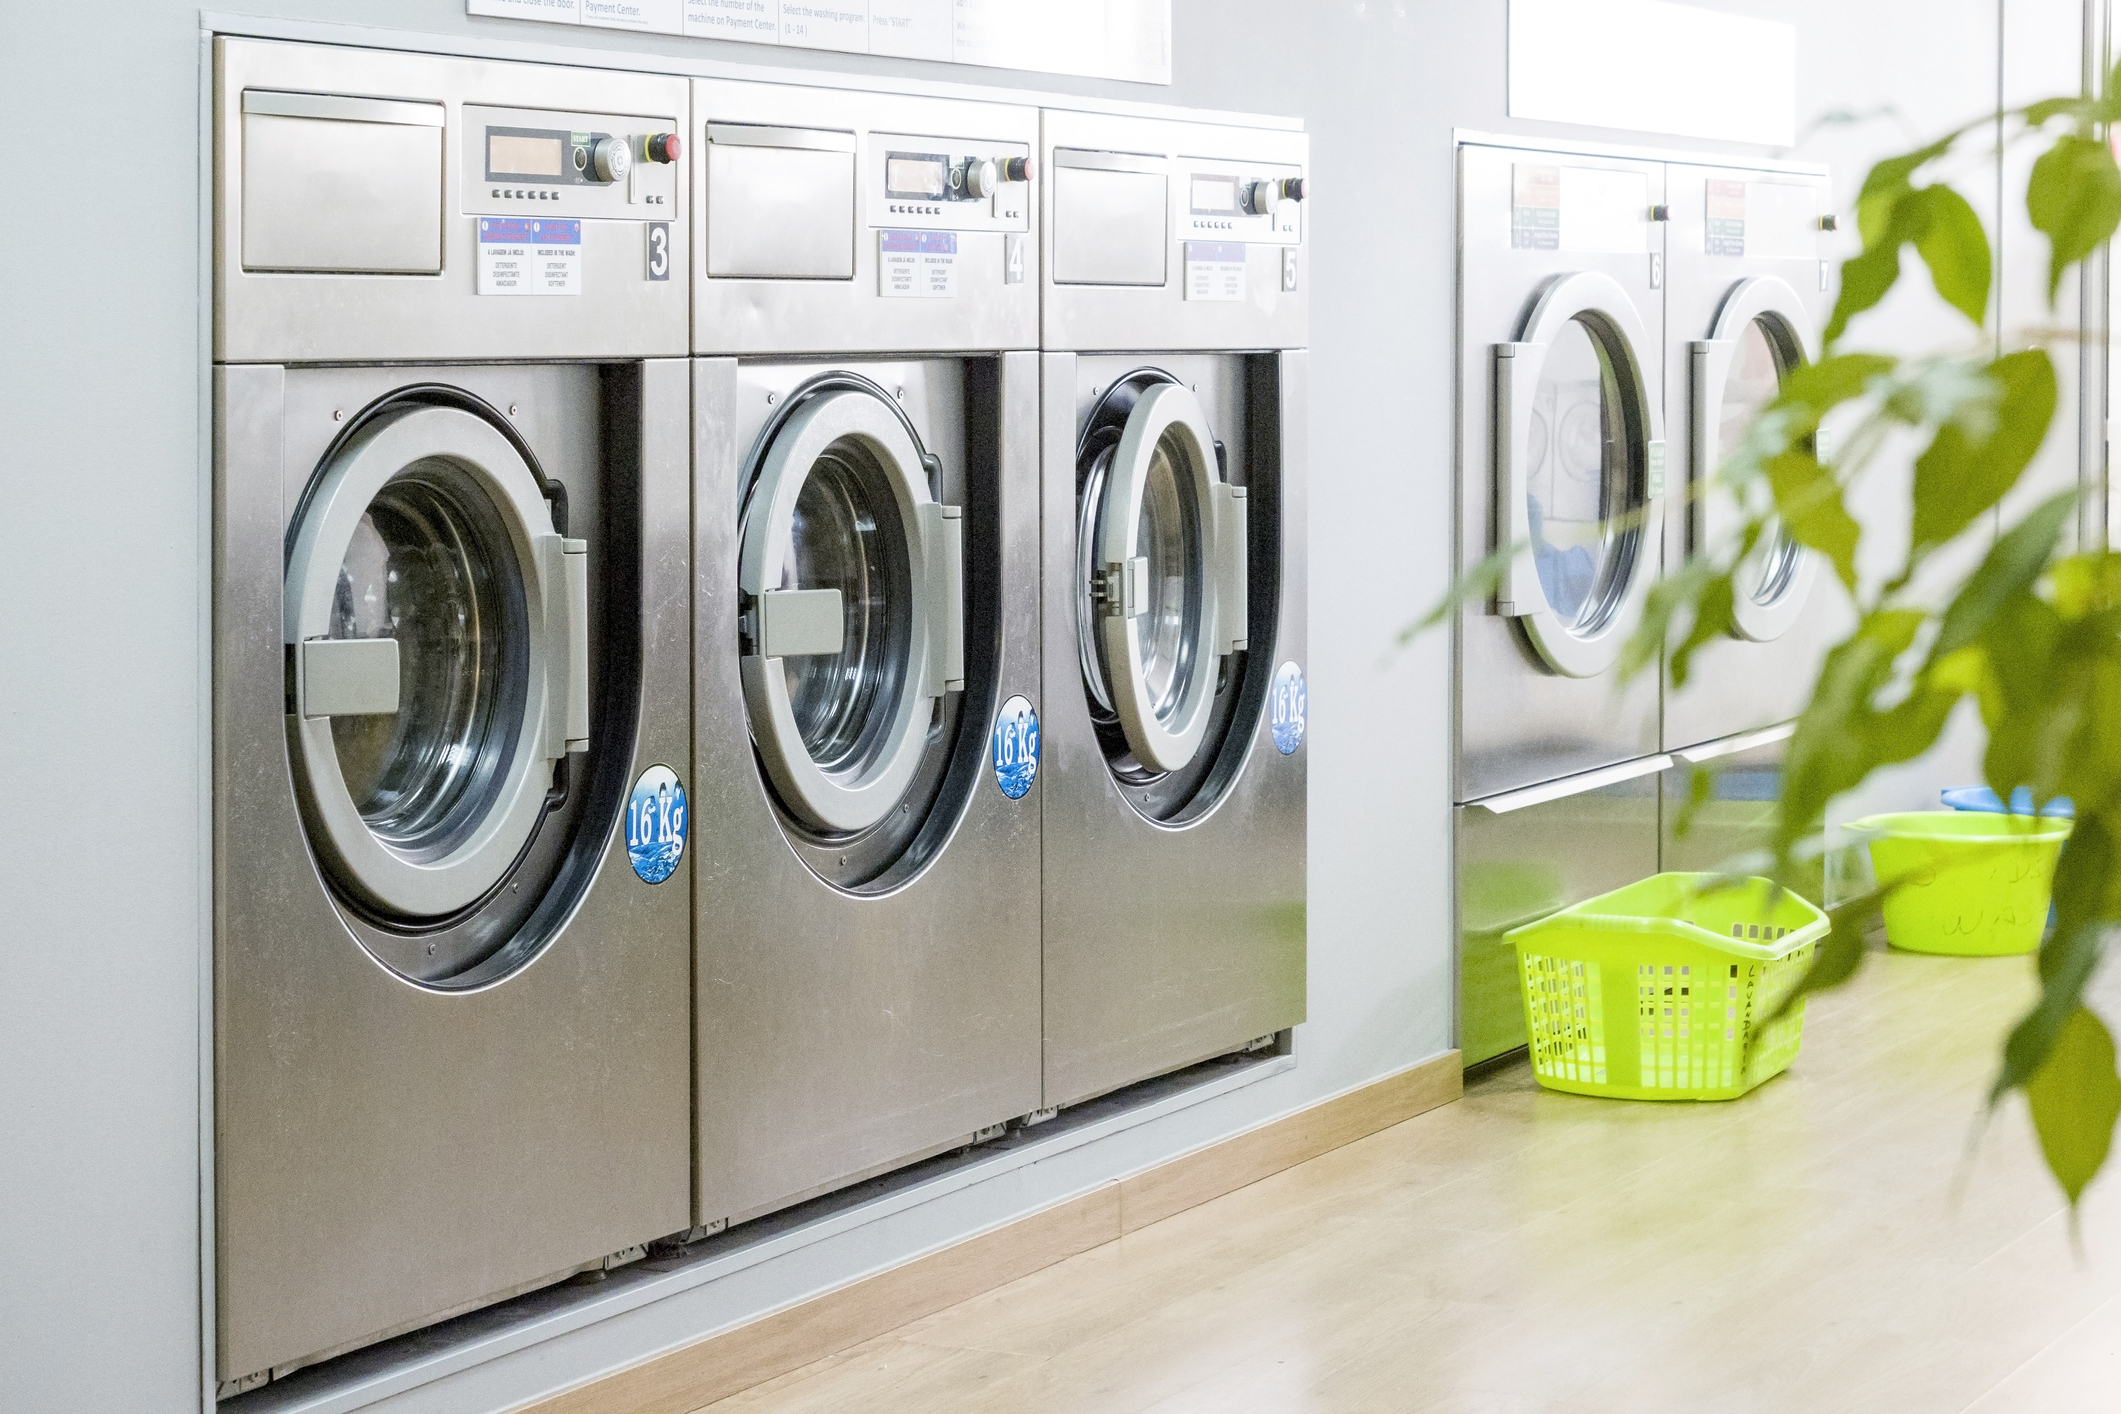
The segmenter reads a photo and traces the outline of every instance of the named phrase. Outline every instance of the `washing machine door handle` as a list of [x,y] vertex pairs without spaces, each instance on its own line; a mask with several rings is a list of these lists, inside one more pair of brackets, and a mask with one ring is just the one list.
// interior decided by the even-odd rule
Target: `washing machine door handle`
[[538,536],[539,581],[551,649],[546,658],[546,754],[554,758],[587,751],[589,743],[589,679],[588,647],[590,632],[587,541],[555,535]]
[[1531,418],[1524,412],[1534,406],[1547,348],[1544,343],[1515,342],[1492,345],[1494,421],[1493,438],[1496,494],[1494,552],[1510,554],[1497,589],[1495,612],[1504,616],[1519,617],[1549,611],[1550,604],[1537,572],[1529,513],[1530,434]]

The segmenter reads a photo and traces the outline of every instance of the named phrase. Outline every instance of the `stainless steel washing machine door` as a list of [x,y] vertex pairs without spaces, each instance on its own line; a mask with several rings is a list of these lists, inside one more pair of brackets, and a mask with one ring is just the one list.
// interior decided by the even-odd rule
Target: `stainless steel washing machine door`
[[743,603],[741,677],[753,740],[778,802],[800,831],[822,839],[852,836],[881,825],[900,807],[919,774],[946,694],[963,689],[964,665],[962,517],[933,496],[927,460],[904,416],[880,391],[849,382],[809,393],[767,434],[744,506],[739,572]]
[[1247,491],[1225,480],[1205,413],[1190,388],[1169,380],[1150,382],[1135,399],[1116,444],[1094,452],[1082,469],[1077,546],[1078,635],[1085,686],[1095,714],[1115,717],[1133,761],[1114,763],[1122,771],[1147,776],[1183,771],[1195,762],[1210,739],[1223,659],[1247,646]]
[[1637,624],[1657,570],[1662,522],[1664,451],[1660,411],[1643,351],[1657,347],[1633,302],[1614,278],[1587,270],[1554,277],[1539,291],[1516,342],[1494,345],[1496,548],[1517,548],[1502,576],[1497,598],[1500,613],[1516,618],[1532,651],[1549,671],[1571,677],[1594,677],[1612,668]]
[[[1757,414],[1777,396],[1783,379],[1816,356],[1817,338],[1806,309],[1794,289],[1780,277],[1758,276],[1736,282],[1720,307],[1710,338],[1690,344],[1692,475],[1686,528],[1688,553],[1700,554],[1732,537],[1745,512],[1734,491],[1714,474],[1739,445]],[[1817,569],[1817,556],[1796,542],[1777,519],[1771,519],[1753,550],[1739,564],[1734,578],[1733,621],[1735,636],[1751,642],[1770,642],[1789,632],[1803,612]]]
[[388,926],[417,928],[471,909],[500,885],[523,855],[546,812],[558,761],[588,746],[588,616],[586,543],[559,534],[545,487],[513,440],[491,420],[464,406],[421,405],[380,414],[342,439],[313,478],[289,532],[284,598],[294,773],[312,845],[334,886],[360,910]]

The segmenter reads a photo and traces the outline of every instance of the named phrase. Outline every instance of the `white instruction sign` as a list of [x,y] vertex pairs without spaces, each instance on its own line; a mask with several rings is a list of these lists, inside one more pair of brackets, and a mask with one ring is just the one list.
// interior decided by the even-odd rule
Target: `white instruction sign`
[[955,231],[879,230],[879,297],[914,298],[955,298],[958,249]]
[[919,59],[1162,84],[1171,83],[1172,0],[945,0],[466,0],[467,14]]
[[1570,167],[1554,164],[1514,163],[1511,221],[1512,248],[1610,253],[1639,253],[1649,249],[1650,207],[1647,175],[1639,170]]
[[477,293],[481,295],[569,296],[581,293],[582,263],[581,257],[582,221],[572,219],[478,217]]
[[1246,244],[1231,242],[1186,242],[1184,248],[1185,296],[1188,301],[1214,301],[1241,302],[1246,299]]

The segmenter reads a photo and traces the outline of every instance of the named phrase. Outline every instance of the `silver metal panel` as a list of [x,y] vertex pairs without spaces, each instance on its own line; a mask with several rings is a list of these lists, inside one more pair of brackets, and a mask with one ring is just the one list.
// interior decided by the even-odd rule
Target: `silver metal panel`
[[[357,118],[260,112],[254,104],[242,114],[242,263],[246,270],[437,273],[442,267],[443,190],[442,132],[438,124],[391,121],[377,115]],[[382,114],[403,110],[440,117],[440,104],[377,104]]]
[[[1744,742],[1750,734],[1709,744],[1699,755],[1715,769],[1709,797],[1689,813],[1692,772],[1686,761],[1663,773],[1660,782],[1663,799],[1660,868],[1667,871],[1762,873],[1771,847],[1788,744],[1785,739],[1730,752],[1721,748]],[[1800,866],[1802,873],[1793,886],[1796,892],[1815,903],[1827,903],[1825,855]]]
[[[696,945],[696,1221],[741,1220],[963,1142],[978,1130],[1040,1108],[1039,793],[1012,802],[997,787],[982,749],[996,709],[1013,694],[1038,695],[1037,355],[1011,352],[992,359],[817,363],[695,360],[695,757],[700,767]],[[999,676],[991,702],[976,706],[978,771],[953,835],[928,865],[889,893],[859,897],[826,884],[794,851],[776,815],[747,731],[736,636],[739,479],[772,404],[813,375],[836,367],[860,372],[895,393],[950,479],[973,469],[998,479],[998,564],[972,568],[974,596],[998,595]]]
[[[1023,249],[1033,214],[1000,221],[989,202],[937,203],[934,212],[893,213],[881,195],[886,151],[913,147],[954,157],[1028,155],[1037,143],[1037,110],[1003,104],[899,96],[722,79],[702,79],[692,87],[692,172],[700,193],[691,347],[698,354],[914,353],[1033,348],[1039,339],[1038,296]],[[955,295],[935,298],[888,298],[879,292],[879,231],[898,229],[955,231]],[[777,241],[797,241],[806,253],[791,269],[786,256],[743,232],[770,180],[763,171],[791,171],[790,162],[839,163],[855,164],[849,211],[841,216],[837,196],[825,203],[821,184],[806,178],[800,200],[769,200],[766,210],[787,212]],[[709,140],[727,128],[748,128],[737,194],[717,193],[718,170],[739,150],[732,142]],[[761,146],[760,133],[816,137],[816,147]],[[825,278],[768,278],[769,272],[800,275],[811,270]],[[840,242],[843,232],[852,243],[850,270]],[[736,264],[722,264],[724,251],[745,253]],[[795,207],[806,203],[815,215],[796,219]]]
[[[1812,254],[1790,253],[1788,232],[1763,256],[1756,219],[1750,222],[1747,255],[1708,255],[1706,200],[1709,182],[1770,182],[1815,189],[1819,213],[1831,210],[1831,192],[1823,175],[1675,165],[1667,168],[1666,404],[1671,494],[1667,503],[1665,564],[1670,569],[1681,565],[1688,553],[1689,488],[1715,470],[1692,465],[1692,438],[1685,434],[1693,416],[1690,342],[1708,339],[1726,295],[1739,280],[1758,275],[1778,276],[1796,292],[1811,316],[1814,340],[1830,315],[1833,297],[1824,287],[1825,237],[1814,237]],[[1754,643],[1726,637],[1695,654],[1687,686],[1676,692],[1667,689],[1663,710],[1662,747],[1669,750],[1791,720],[1801,711],[1826,650],[1850,625],[1845,601],[1822,566],[1798,624],[1771,643]]]
[[456,994],[415,987],[375,964],[308,853],[289,772],[282,631],[282,536],[302,487],[341,423],[337,418],[406,383],[446,380],[508,410],[548,473],[568,486],[572,531],[605,554],[638,518],[641,705],[637,722],[598,724],[603,744],[633,734],[626,779],[659,761],[689,777],[688,371],[682,359],[617,368],[580,365],[289,369],[267,364],[215,370],[214,683],[215,1178],[218,1375],[223,1381],[342,1350],[535,1285],[687,1225],[690,863],[655,887],[632,874],[617,817],[605,823],[596,874],[537,960],[494,987]]
[[[1308,343],[1309,275],[1303,241],[1304,202],[1295,203],[1288,222],[1193,216],[1188,197],[1194,177],[1283,178],[1307,176],[1309,138],[1299,132],[1046,109],[1040,126],[1044,193],[1043,347],[1050,350],[1172,349],[1203,350],[1298,348]],[[1059,201],[1082,194],[1085,179],[1099,185],[1089,210],[1147,219],[1103,178],[1145,167],[1169,172],[1162,278],[1151,284],[1132,283],[1148,275],[1144,257],[1088,252],[1067,229]],[[1188,240],[1244,246],[1244,298],[1235,300],[1188,299],[1185,262]],[[1066,283],[1086,275],[1124,275],[1129,283],[1100,284]],[[1086,165],[1100,157],[1108,159],[1100,169]]]
[[708,140],[703,195],[706,273],[711,277],[849,280],[855,275],[855,154],[788,146],[736,145]]
[[[689,169],[673,170],[671,207],[638,205],[639,219],[584,220],[580,295],[514,298],[477,295],[476,215],[494,205],[483,173],[465,170],[464,107],[472,105],[602,117],[599,128],[631,137],[676,130],[688,107],[687,81],[676,77],[222,37],[216,40],[216,161],[214,358],[223,363],[677,356],[687,352],[688,283],[684,278],[649,279],[649,223],[666,223],[669,259],[677,270],[690,270]],[[259,89],[305,94],[370,96],[443,108],[439,274],[284,273],[243,269],[247,189],[241,152],[246,124],[241,95]],[[556,215],[572,214],[565,200],[550,205]],[[287,119],[308,127],[332,126],[315,120]]]
[[1458,948],[1457,1043],[1468,1065],[1525,1045],[1526,1036],[1515,952],[1503,935],[1556,910],[1648,877],[1659,869],[1659,777],[1653,773],[1498,815],[1477,804],[1453,808]]
[[[1540,286],[1551,276],[1581,270],[1603,271],[1621,284],[1654,333],[1663,327],[1663,290],[1653,282],[1653,249],[1627,253],[1512,248],[1512,167],[1533,161],[1642,173],[1652,202],[1662,200],[1662,164],[1466,146],[1460,148],[1459,418],[1458,570],[1467,573],[1495,549],[1490,357],[1492,345],[1513,340]],[[1649,755],[1659,748],[1659,683],[1653,671],[1622,687],[1612,674],[1573,679],[1543,671],[1514,621],[1474,602],[1457,619],[1457,767],[1453,798],[1464,801]],[[1662,347],[1641,350],[1651,398],[1666,397]]]
[[1162,286],[1166,280],[1169,222],[1169,179],[1167,173],[1056,165],[1052,177],[1052,277],[1055,283]]
[[[1250,735],[1244,765],[1215,809],[1183,829],[1151,823],[1124,798],[1093,731],[1079,663],[1075,597],[1076,447],[1079,432],[1101,389],[1128,372],[1152,364],[1193,385],[1228,456],[1231,479],[1247,486],[1251,517],[1279,519],[1280,599],[1272,621],[1272,661],[1306,665],[1306,355],[1300,350],[1275,354],[1043,355],[1043,640],[1042,761],[1037,793],[1044,795],[1045,1104],[1068,1104],[1201,1060],[1299,1023],[1306,1013],[1306,745],[1287,757],[1277,752],[1262,712],[1239,728]],[[1270,636],[1256,600],[1251,630],[1254,653],[1265,651]]]

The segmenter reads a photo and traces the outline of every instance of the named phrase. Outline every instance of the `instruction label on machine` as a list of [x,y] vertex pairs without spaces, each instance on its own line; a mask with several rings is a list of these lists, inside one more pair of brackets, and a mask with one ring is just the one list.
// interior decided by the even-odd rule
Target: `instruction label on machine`
[[581,220],[479,217],[478,222],[477,293],[481,295],[570,296],[581,293]]
[[1222,242],[1188,242],[1184,244],[1185,296],[1189,301],[1212,301],[1241,302],[1246,299],[1246,247],[1244,243]]
[[1554,164],[1516,163],[1512,168],[1511,248],[1521,250],[1633,253],[1649,250],[1650,207],[1647,175],[1639,170],[1567,167]]
[[1789,182],[1756,182],[1710,178],[1705,185],[1704,251],[1706,255],[1762,259],[1816,259],[1818,255],[1819,193],[1815,186]]
[[956,232],[940,231],[879,230],[879,297],[918,298],[955,298],[958,246]]

